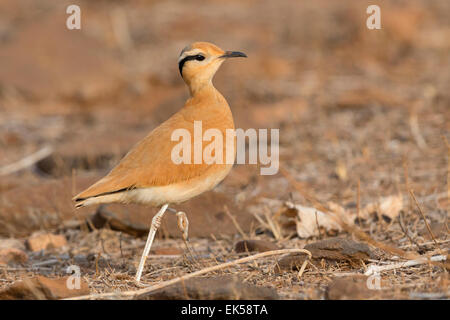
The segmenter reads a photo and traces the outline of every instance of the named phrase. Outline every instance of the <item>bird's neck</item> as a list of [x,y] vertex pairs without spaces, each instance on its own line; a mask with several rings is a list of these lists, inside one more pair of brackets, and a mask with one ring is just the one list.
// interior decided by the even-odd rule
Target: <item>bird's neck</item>
[[199,78],[195,79],[192,79],[188,84],[189,89],[191,97],[194,98],[201,95],[208,94],[208,92],[215,92],[216,90],[213,85],[211,79],[204,79]]
[[219,103],[223,102],[224,98],[223,97],[218,90],[214,87],[212,83],[207,84],[202,85],[204,86],[199,86],[194,89],[190,87],[190,92],[191,96],[189,100],[190,100],[195,104],[199,103],[202,104],[206,102],[208,102],[208,104],[215,103]]

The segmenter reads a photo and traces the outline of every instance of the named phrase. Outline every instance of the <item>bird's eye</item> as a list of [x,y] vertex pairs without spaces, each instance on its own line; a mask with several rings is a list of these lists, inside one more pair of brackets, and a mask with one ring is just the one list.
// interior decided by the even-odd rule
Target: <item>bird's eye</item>
[[205,57],[201,55],[197,55],[195,58],[195,60],[199,61],[203,61],[205,58]]

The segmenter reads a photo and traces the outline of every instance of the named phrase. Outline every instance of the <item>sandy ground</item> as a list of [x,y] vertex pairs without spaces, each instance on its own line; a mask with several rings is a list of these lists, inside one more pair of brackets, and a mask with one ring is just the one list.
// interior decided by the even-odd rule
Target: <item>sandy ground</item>
[[[387,265],[423,256],[448,255],[448,238],[450,110],[450,5],[447,0],[382,2],[382,30],[367,30],[366,23],[368,1],[222,1],[79,1],[82,9],[82,30],[66,30],[66,1],[1,1],[0,6],[0,169],[48,146],[52,153],[26,169],[0,175],[0,245],[4,239],[17,239],[24,258],[0,264],[0,288],[6,289],[20,280],[39,275],[51,278],[65,277],[68,265],[78,265],[91,294],[138,289],[132,280],[145,242],[145,234],[155,209],[132,205],[75,210],[70,197],[106,173],[132,145],[181,107],[189,94],[179,75],[176,60],[181,49],[192,41],[211,41],[226,49],[244,51],[250,58],[224,64],[213,81],[231,105],[237,128],[280,128],[280,172],[273,176],[261,176],[257,165],[236,165],[231,173],[216,189],[176,207],[189,215],[192,254],[185,248],[173,214],[166,214],[143,276],[144,283],[155,284],[247,255],[236,251],[235,244],[244,239],[262,240],[279,248],[297,248],[335,237],[369,244],[370,254],[347,253],[343,248],[327,247],[313,253],[313,260],[300,275],[299,268],[288,266],[277,272],[282,256],[272,256],[202,275],[212,281],[207,292],[193,286],[179,293],[163,294],[152,298],[196,298],[365,299],[408,299],[449,298],[447,262],[431,263],[381,272],[380,290],[370,290],[363,275],[370,265]],[[305,237],[297,226],[308,224],[299,212],[287,208],[288,203],[337,212],[349,225],[327,228],[327,219],[308,226],[316,231]],[[28,242],[34,232],[62,235],[66,242],[34,253]],[[235,288],[215,296],[222,276],[236,277]],[[96,213],[113,220],[95,225],[91,220]],[[261,296],[253,288],[272,288]],[[396,203],[382,202],[393,196]]]

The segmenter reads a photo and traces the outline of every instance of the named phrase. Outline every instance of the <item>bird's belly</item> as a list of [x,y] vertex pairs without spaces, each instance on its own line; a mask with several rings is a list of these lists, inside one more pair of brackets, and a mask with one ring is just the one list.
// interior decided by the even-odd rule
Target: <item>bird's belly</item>
[[220,169],[216,169],[213,173],[208,173],[203,176],[197,177],[187,181],[164,186],[157,186],[145,188],[139,188],[128,191],[122,195],[121,202],[147,204],[154,206],[159,206],[165,204],[179,203],[190,199],[200,194],[213,188],[224,179],[231,169],[232,165],[223,165]]

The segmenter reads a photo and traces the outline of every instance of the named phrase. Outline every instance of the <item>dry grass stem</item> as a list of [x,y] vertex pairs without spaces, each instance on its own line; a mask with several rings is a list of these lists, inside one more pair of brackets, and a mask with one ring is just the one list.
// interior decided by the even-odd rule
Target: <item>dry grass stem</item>
[[45,146],[36,152],[14,163],[1,167],[0,168],[0,176],[5,175],[11,174],[18,171],[22,170],[33,165],[39,161],[49,156],[53,152],[53,148],[49,146]]
[[311,254],[308,250],[302,249],[283,249],[281,250],[274,250],[261,253],[229,262],[224,263],[214,266],[208,267],[198,271],[177,278],[162,282],[156,285],[139,290],[127,291],[119,293],[115,292],[89,295],[71,298],[67,300],[103,299],[110,298],[114,299],[135,298],[149,293],[156,290],[164,288],[182,281],[211,272],[248,262],[265,257],[289,253],[306,253],[311,258]]

